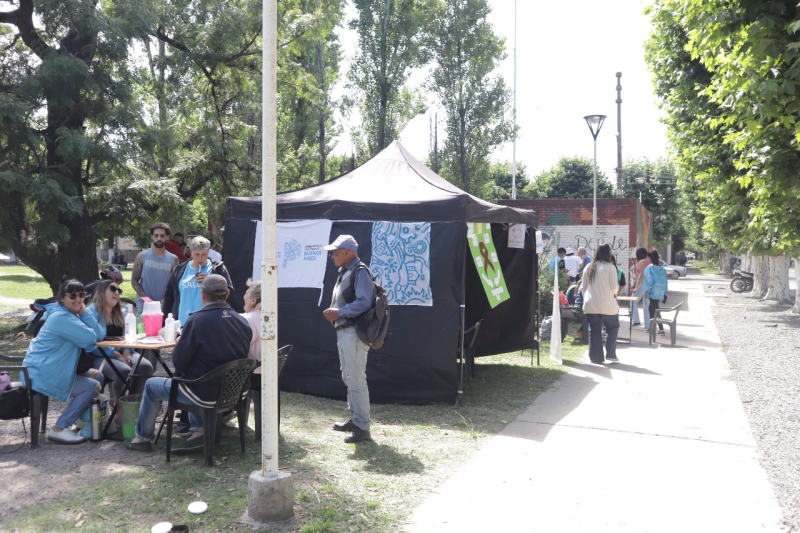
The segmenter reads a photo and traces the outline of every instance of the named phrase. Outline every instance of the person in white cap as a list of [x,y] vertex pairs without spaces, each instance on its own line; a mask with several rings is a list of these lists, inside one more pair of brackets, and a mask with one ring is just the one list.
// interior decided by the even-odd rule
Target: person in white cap
[[371,439],[370,428],[370,405],[366,374],[368,346],[358,338],[354,325],[357,317],[371,309],[374,305],[373,283],[369,269],[360,260],[357,253],[358,245],[355,239],[349,235],[341,235],[324,249],[331,251],[330,257],[339,269],[337,281],[333,291],[331,306],[323,312],[324,317],[335,327],[343,381],[348,389],[347,400],[351,418],[343,423],[334,423],[333,430],[352,433],[343,440],[347,443],[356,443]]
[[579,269],[581,264],[581,260],[579,257],[575,256],[575,252],[573,248],[567,246],[566,252],[566,256],[564,260],[570,282],[576,281],[579,274]]

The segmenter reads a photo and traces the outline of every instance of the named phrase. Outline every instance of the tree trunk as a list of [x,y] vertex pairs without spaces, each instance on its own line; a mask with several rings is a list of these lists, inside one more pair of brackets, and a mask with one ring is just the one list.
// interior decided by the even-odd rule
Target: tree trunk
[[800,290],[797,290],[797,284],[798,278],[797,274],[798,270],[798,265],[800,265],[800,257],[795,257],[794,260],[795,282],[796,286],[795,297],[795,301],[794,305],[790,310],[791,313],[796,314],[800,314]]
[[763,299],[766,300],[776,301],[782,303],[788,303],[791,297],[789,287],[789,256],[768,257],[769,267],[769,276],[768,289],[767,293]]
[[726,273],[731,273],[730,262],[730,252],[719,252],[719,267],[721,272]]
[[753,264],[754,284],[750,295],[759,299],[763,298],[766,294],[768,289],[769,267],[769,263],[766,256],[760,255],[753,257]]
[[753,255],[750,253],[746,253],[742,261],[742,265],[741,269],[746,272],[752,272],[753,264]]

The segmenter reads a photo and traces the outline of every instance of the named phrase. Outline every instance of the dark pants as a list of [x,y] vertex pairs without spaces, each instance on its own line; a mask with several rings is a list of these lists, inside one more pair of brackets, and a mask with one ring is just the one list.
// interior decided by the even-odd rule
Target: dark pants
[[619,325],[619,319],[618,315],[591,314],[585,314],[589,325],[589,352],[590,360],[595,363],[602,363],[604,360],[602,337],[602,327],[604,326],[607,334],[606,343],[606,357],[616,357],[616,348]]
[[[650,298],[649,301],[649,311],[651,322],[651,327],[655,317],[656,311],[659,307],[660,301]],[[658,327],[661,331],[665,330],[663,324],[659,323]]]

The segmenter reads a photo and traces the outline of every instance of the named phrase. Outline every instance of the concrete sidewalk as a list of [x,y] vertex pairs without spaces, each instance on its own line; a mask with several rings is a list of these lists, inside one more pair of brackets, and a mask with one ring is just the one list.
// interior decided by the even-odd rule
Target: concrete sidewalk
[[[727,367],[710,310],[714,300],[704,295],[699,277],[670,282],[671,293],[681,291],[689,301],[679,315],[677,346],[669,347],[669,335],[658,338],[659,346],[649,346],[644,328],[633,331],[633,344],[617,347],[621,364],[601,366],[584,363],[570,368],[570,373],[554,385],[419,506],[404,529],[410,533],[494,531],[512,532],[738,532],[781,531],[781,512],[763,469],[759,465],[757,451],[735,385],[726,379]],[[622,319],[623,335],[627,335],[627,319]]]

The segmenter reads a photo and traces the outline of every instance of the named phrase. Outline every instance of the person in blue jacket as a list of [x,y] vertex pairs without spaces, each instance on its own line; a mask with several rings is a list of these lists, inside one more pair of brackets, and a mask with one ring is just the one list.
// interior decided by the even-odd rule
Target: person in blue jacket
[[[668,278],[666,270],[661,264],[659,251],[654,250],[649,253],[651,264],[647,266],[644,272],[645,280],[645,297],[649,299],[649,314],[652,327],[656,311],[659,307],[659,303],[666,298],[668,287]],[[658,335],[665,335],[664,326],[659,323],[657,327],[659,328]]]
[[[46,306],[44,318],[45,322],[37,336],[30,343],[23,364],[27,367],[32,389],[47,396],[63,402],[72,399],[47,435],[49,440],[64,444],[78,444],[84,442],[84,438],[68,429],[78,419],[98,394],[100,389],[98,380],[86,375],[76,375],[80,351],[91,347],[104,336],[105,330],[92,313],[87,313],[84,301],[86,293],[82,283],[73,279],[61,283],[56,298],[57,302]],[[93,369],[88,372],[93,377],[100,373]]]
[[[131,388],[131,394],[140,394],[144,388],[146,379],[153,374],[154,369],[152,363],[138,353],[129,349],[116,350],[109,348],[92,347],[86,351],[93,356],[93,366],[97,369],[102,368],[102,374],[112,382],[110,386],[112,403],[116,403],[119,397],[124,384],[117,374],[108,364],[102,365],[106,361],[100,350],[104,350],[123,379],[127,379],[133,367],[138,364],[136,375],[141,377],[134,379]],[[98,340],[107,336],[116,337],[124,336],[124,315],[120,300],[122,290],[117,282],[113,280],[104,280],[97,284],[91,303],[87,308],[87,314],[91,314],[101,327],[103,334]]]

